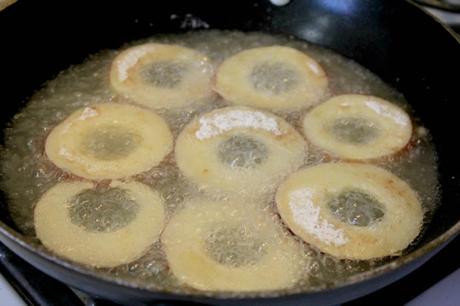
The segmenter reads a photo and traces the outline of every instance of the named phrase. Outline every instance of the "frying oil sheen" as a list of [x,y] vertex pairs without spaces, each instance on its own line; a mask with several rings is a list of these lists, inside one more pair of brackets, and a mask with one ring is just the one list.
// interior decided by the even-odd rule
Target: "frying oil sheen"
[[[6,132],[5,146],[1,153],[1,185],[8,195],[10,212],[19,229],[35,244],[40,244],[33,238],[33,207],[42,194],[58,182],[68,179],[69,175],[64,173],[51,163],[44,154],[44,144],[47,135],[53,127],[77,109],[95,103],[125,101],[111,90],[108,75],[111,62],[120,51],[103,51],[62,72],[55,79],[50,81],[32,97],[26,106],[15,116]],[[353,93],[374,95],[394,102],[411,114],[411,110],[401,95],[370,72],[356,63],[328,50],[290,38],[265,34],[218,31],[203,31],[183,34],[158,36],[128,44],[124,47],[150,42],[177,44],[192,48],[207,54],[216,66],[226,58],[242,50],[261,46],[284,45],[306,52],[320,63],[329,77],[329,97],[333,95]],[[378,163],[409,183],[419,194],[428,220],[437,203],[438,187],[435,150],[425,129],[415,120],[414,133],[414,145],[409,151]],[[145,255],[136,261],[119,267],[107,269],[97,269],[99,273],[107,274],[144,287],[192,291],[180,284],[169,272],[166,259],[158,241],[148,251]],[[305,277],[296,285],[301,289],[326,286],[339,283],[351,275],[367,270],[385,261],[370,261],[360,262],[345,260],[337,260],[305,245]],[[159,166],[134,178],[159,191],[166,202],[168,215],[175,211],[189,198],[198,196],[202,191],[190,183],[180,174],[172,154]],[[216,96],[212,96],[209,102],[178,111],[171,110],[157,111],[169,124],[175,137],[184,125],[197,115],[229,104]],[[277,113],[300,131],[301,119],[305,111],[290,113]],[[325,156],[310,149],[309,156],[304,165],[310,165],[323,161]],[[266,209],[273,210],[272,202],[267,199]],[[246,186],[249,193],[252,186]]]

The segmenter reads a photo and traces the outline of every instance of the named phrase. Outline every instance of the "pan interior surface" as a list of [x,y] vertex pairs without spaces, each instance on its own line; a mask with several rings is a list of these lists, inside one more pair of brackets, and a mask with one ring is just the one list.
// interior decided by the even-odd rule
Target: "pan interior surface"
[[[353,59],[371,70],[404,95],[416,114],[431,132],[439,157],[440,182],[443,187],[442,204],[419,242],[418,247],[425,246],[456,223],[460,214],[459,209],[452,206],[459,197],[456,187],[460,171],[455,157],[458,149],[447,145],[450,141],[448,122],[455,122],[454,112],[448,110],[458,95],[453,89],[453,81],[441,72],[441,67],[460,67],[459,59],[450,54],[459,46],[453,41],[449,43],[443,29],[427,21],[427,17],[418,12],[411,13],[433,39],[434,43],[445,46],[446,52],[436,51],[428,54],[422,47],[422,42],[413,38],[412,44],[406,39],[415,28],[395,23],[388,25],[383,21],[399,15],[390,4],[365,2],[364,4],[335,7],[330,1],[294,2],[284,8],[274,8],[261,1],[255,6],[249,6],[244,14],[236,14],[242,9],[228,8],[236,17],[233,21],[223,22],[214,14],[216,7],[184,7],[179,10],[172,5],[163,12],[155,12],[152,16],[142,15],[140,7],[124,8],[115,6],[113,15],[104,17],[108,22],[95,26],[104,8],[96,6],[91,14],[82,6],[72,3],[73,12],[68,15],[56,16],[57,20],[43,22],[37,27],[19,27],[17,36],[7,32],[4,39],[9,47],[2,51],[2,59],[14,57],[17,61],[1,61],[6,72],[2,77],[2,84],[17,83],[2,93],[2,100],[11,101],[1,116],[5,126],[22,106],[24,101],[46,81],[71,64],[81,63],[88,54],[93,54],[102,49],[112,49],[120,47],[123,43],[159,32],[181,32],[194,29],[214,28],[251,30],[289,34],[325,46]],[[7,10],[0,20],[0,25],[14,23],[13,18],[17,12],[24,12],[21,3]],[[23,232],[14,223],[6,200],[2,200],[0,208],[8,213],[2,214],[2,221],[9,226]],[[56,34],[48,35],[44,33],[58,33],[52,30],[57,22],[62,23],[69,32],[64,39],[56,39]],[[90,16],[83,26],[77,17],[79,12]],[[30,56],[26,49],[31,42],[39,46]],[[27,68],[28,74],[18,73],[17,68],[19,64]],[[412,8],[404,4],[401,10],[409,12]],[[127,33],[123,36],[105,34],[113,32]],[[45,1],[42,7],[36,7],[37,11],[43,11],[47,5]],[[30,21],[39,23],[37,17],[30,15]],[[437,58],[437,62],[424,60],[433,57]],[[105,278],[104,271],[95,273]],[[379,37],[371,40],[364,37]],[[346,33],[340,38],[339,32]],[[444,33],[436,38],[436,33]],[[304,15],[296,12],[309,12]],[[410,258],[411,252],[404,256]]]
[[[3,188],[9,195],[9,212],[22,233],[34,237],[34,206],[53,185],[74,179],[67,173],[52,165],[42,148],[48,132],[77,109],[105,102],[127,103],[111,89],[106,79],[117,51],[104,51],[90,57],[81,64],[61,73],[56,79],[48,82],[43,89],[35,94],[13,122],[6,134],[6,143],[1,162],[3,177],[9,179],[1,181]],[[393,102],[410,113],[410,108],[403,96],[371,73],[354,62],[326,49],[281,35],[269,35],[256,32],[248,33],[229,31],[206,30],[181,34],[154,36],[145,40],[129,43],[125,48],[146,43],[179,44],[206,54],[217,67],[221,62],[242,50],[275,45],[280,45],[296,49],[315,58],[327,73],[329,81],[329,89],[322,102],[332,96],[344,94],[361,94],[378,96]],[[372,162],[398,175],[409,183],[419,195],[425,212],[425,222],[428,222],[437,204],[437,189],[436,155],[428,133],[421,123],[416,123],[414,135],[415,147],[392,157]],[[363,261],[340,260],[318,251],[315,247],[303,245],[303,274],[292,289],[300,291],[334,286],[346,281],[349,277],[382,265],[391,259]],[[173,276],[168,267],[168,258],[164,253],[161,242],[157,242],[149,248],[146,255],[127,264],[108,269],[95,269],[94,272],[129,281],[141,288],[191,291]],[[136,180],[158,191],[166,201],[167,211],[171,219],[191,199],[200,195],[200,190],[185,179],[174,165],[177,160],[173,159],[136,176]],[[220,97],[211,96],[205,104],[183,108],[179,111],[165,109],[155,111],[165,119],[174,134],[179,134],[193,117],[200,116],[212,109],[220,108],[230,103]],[[310,167],[327,159],[323,152],[311,146],[308,158],[302,167]],[[307,110],[298,110],[277,114],[294,126],[298,125]],[[228,141],[224,142],[227,153],[219,146],[219,154],[232,158],[232,150],[246,150],[242,141],[229,147]],[[266,185],[263,200],[257,200],[258,205],[269,208],[274,191],[271,185]],[[224,236],[219,257],[227,258],[226,248],[238,248],[244,241],[229,243]],[[240,195],[251,194],[256,186],[246,186],[247,190],[239,189]],[[115,224],[123,215],[123,211],[110,227],[121,228],[125,225]],[[339,131],[357,129],[344,123]],[[256,76],[263,80],[272,76],[269,72]],[[112,196],[108,201],[116,204],[117,198]],[[83,209],[83,214],[91,214],[90,208]],[[222,194],[215,194],[216,199],[226,197]],[[358,209],[354,214],[364,214]],[[244,195],[236,200],[244,201]],[[420,171],[424,171],[424,176],[419,176]],[[75,213],[70,216],[73,223]],[[200,224],[200,220],[189,220]],[[120,201],[127,202],[121,196]],[[96,139],[103,137],[97,134]],[[264,155],[269,154],[266,148]]]

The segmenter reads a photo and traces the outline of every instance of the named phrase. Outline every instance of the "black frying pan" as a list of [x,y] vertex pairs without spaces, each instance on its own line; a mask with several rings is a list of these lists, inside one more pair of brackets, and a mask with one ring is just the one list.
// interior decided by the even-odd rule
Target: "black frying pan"
[[[351,278],[341,286],[313,292],[272,292],[263,297],[257,294],[221,295],[206,294],[189,296],[173,293],[145,290],[83,269],[58,259],[39,249],[19,232],[9,216],[7,203],[3,195],[0,202],[0,240],[20,256],[39,269],[60,280],[89,293],[131,305],[160,300],[184,300],[216,304],[292,303],[337,304],[374,291],[408,274],[429,259],[460,231],[460,148],[457,144],[456,125],[460,118],[460,45],[449,30],[411,3],[397,0],[295,0],[283,7],[272,6],[267,0],[249,1],[179,1],[173,0],[136,2],[132,1],[108,2],[62,1],[55,3],[48,1],[27,1],[23,0],[0,13],[0,100],[1,104],[0,123],[4,127],[32,93],[61,70],[81,62],[90,54],[106,48],[119,48],[123,43],[162,32],[177,32],[193,30],[193,26],[203,27],[204,23],[189,22],[196,16],[212,28],[248,31],[261,31],[293,35],[331,49],[358,62],[371,70],[403,93],[421,119],[432,133],[439,157],[440,180],[442,187],[442,202],[426,232],[414,250],[390,263]],[[169,18],[174,13],[178,18]]]

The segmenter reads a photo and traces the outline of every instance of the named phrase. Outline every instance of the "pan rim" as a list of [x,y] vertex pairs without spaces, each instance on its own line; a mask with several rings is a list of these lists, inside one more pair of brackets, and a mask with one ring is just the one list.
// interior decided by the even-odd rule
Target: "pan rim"
[[189,299],[232,300],[253,299],[270,299],[288,297],[293,297],[297,295],[315,294],[319,293],[323,294],[329,291],[334,291],[358,284],[362,282],[377,278],[387,273],[394,271],[422,258],[457,236],[460,232],[460,219],[450,228],[433,240],[418,248],[404,256],[395,259],[378,267],[351,276],[337,285],[312,287],[313,288],[305,290],[300,288],[263,291],[233,292],[229,291],[196,291],[186,292],[182,289],[177,289],[165,290],[160,288],[141,286],[135,284],[135,282],[113,278],[108,275],[100,274],[95,270],[91,270],[82,265],[57,256],[46,250],[32,245],[25,240],[23,235],[19,233],[1,221],[0,222],[0,234],[13,241],[42,259],[59,266],[69,272],[76,273],[83,277],[89,277],[96,281],[102,281],[108,284],[120,286],[129,289],[142,291],[149,294],[156,295],[162,295],[168,298]]

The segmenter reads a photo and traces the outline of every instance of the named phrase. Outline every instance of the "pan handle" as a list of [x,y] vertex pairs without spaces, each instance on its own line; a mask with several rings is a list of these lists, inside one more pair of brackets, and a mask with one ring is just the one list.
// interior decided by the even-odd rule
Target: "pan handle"
[[[24,300],[27,305],[49,305],[83,306],[83,303],[70,288],[39,271],[11,252],[7,247],[0,243],[0,274],[7,276],[6,278],[12,286]],[[0,304],[3,305],[1,300]]]
[[460,12],[460,3],[454,3],[444,0],[412,0],[415,2],[419,4],[423,5],[437,9],[450,12]]

